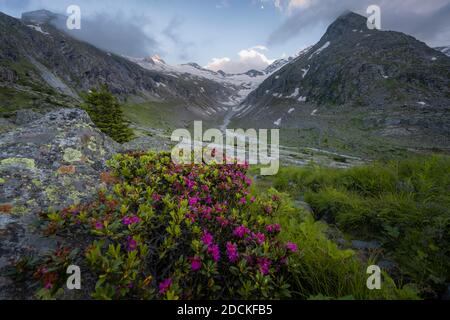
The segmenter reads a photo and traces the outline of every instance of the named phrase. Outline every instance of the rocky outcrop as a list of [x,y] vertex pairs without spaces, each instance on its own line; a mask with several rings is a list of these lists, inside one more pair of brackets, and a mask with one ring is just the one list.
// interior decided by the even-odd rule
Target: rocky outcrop
[[56,244],[50,240],[41,238],[34,226],[39,212],[49,210],[57,210],[90,198],[102,184],[100,176],[106,169],[106,161],[121,147],[112,140],[99,131],[92,122],[86,112],[76,109],[60,109],[41,116],[34,113],[27,115],[22,110],[15,120],[21,125],[15,129],[0,136],[0,298],[11,298],[11,281],[5,277],[2,271],[9,263],[29,252],[42,253]]

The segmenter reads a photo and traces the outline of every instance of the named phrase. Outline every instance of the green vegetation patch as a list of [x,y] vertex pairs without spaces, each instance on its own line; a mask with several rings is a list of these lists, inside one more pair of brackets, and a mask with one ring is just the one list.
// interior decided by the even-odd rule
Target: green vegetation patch
[[96,200],[90,203],[76,205],[61,211],[43,214],[43,229],[46,235],[58,234],[68,240],[68,245],[59,248],[44,259],[32,263],[25,259],[17,264],[17,274],[34,276],[38,290],[35,297],[46,299],[64,297],[68,265],[77,264],[83,271],[87,297],[98,299],[273,299],[293,298],[306,299],[321,297],[329,299],[348,298],[360,299],[381,298],[418,298],[413,289],[406,287],[399,289],[386,274],[383,289],[371,291],[366,288],[366,269],[350,250],[341,250],[325,237],[325,226],[314,221],[309,214],[293,207],[287,197],[273,189],[258,195],[251,192],[252,181],[247,175],[247,166],[236,165],[202,165],[182,166],[173,164],[168,153],[135,153],[116,156],[109,164],[111,168],[111,188],[100,192]]
[[403,275],[420,285],[425,296],[433,296],[442,289],[450,280],[450,199],[450,159],[445,156],[432,156],[425,158],[420,158],[382,163],[375,163],[365,166],[342,170],[316,167],[296,168],[283,168],[273,183],[278,189],[287,191],[297,197],[302,196],[313,209],[315,217],[337,225],[340,229],[355,237],[368,240],[378,240],[399,265]]

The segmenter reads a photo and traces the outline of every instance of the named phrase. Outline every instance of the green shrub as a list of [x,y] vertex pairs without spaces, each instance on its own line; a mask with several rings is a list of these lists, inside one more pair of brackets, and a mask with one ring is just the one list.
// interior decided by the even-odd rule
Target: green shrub
[[[101,191],[95,201],[70,207],[58,212],[42,214],[44,233],[49,236],[57,235],[66,240],[65,244],[42,259],[25,259],[16,264],[16,273],[21,280],[35,278],[37,288],[36,297],[41,299],[66,298],[67,266],[74,264],[80,266],[83,271],[83,290],[77,293],[79,298],[110,299],[376,299],[418,299],[416,292],[412,286],[397,286],[387,273],[383,275],[382,290],[367,290],[367,265],[363,264],[352,250],[342,250],[326,236],[327,224],[316,222],[310,214],[293,206],[289,197],[272,189],[255,196],[250,193],[252,182],[246,175],[247,166],[233,165],[201,165],[181,166],[173,164],[168,153],[136,153],[117,156],[109,162],[112,172],[103,174],[103,180],[111,186]],[[340,202],[344,203],[347,199],[344,193]]]
[[267,195],[262,198],[256,198],[247,191],[252,181],[245,175],[246,167],[237,165],[203,165],[181,166],[171,163],[170,154],[121,154],[109,163],[117,180],[111,191],[102,191],[95,202],[71,207],[60,212],[45,215],[47,234],[57,234],[76,242],[81,251],[75,255],[64,248],[39,265],[35,274],[42,287],[37,297],[58,297],[65,282],[64,268],[70,260],[60,258],[68,256],[90,274],[85,272],[83,278],[92,279],[85,286],[92,289],[91,296],[96,299],[277,299],[290,297],[288,268],[291,258],[298,254],[297,244],[280,241],[277,237],[279,230],[273,223],[273,216],[277,215],[280,202],[280,197]]
[[88,113],[92,120],[100,130],[109,136],[114,140],[120,143],[123,143],[129,141],[133,138],[133,131],[128,127],[123,118],[123,113],[117,100],[108,90],[106,86],[102,86],[100,90],[92,89],[89,93],[84,96],[85,102],[82,106]]

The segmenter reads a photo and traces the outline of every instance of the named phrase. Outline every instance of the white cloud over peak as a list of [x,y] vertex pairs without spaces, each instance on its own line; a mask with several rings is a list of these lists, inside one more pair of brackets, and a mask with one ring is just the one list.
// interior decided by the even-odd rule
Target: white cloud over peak
[[289,14],[293,11],[297,9],[305,9],[311,6],[315,1],[316,0],[260,0],[262,4],[272,2],[275,7],[281,11],[285,12]]
[[236,59],[232,59],[228,57],[217,58],[213,58],[211,62],[207,65],[205,67],[210,70],[217,71],[221,70],[227,73],[242,73],[252,69],[258,70],[262,70],[264,69],[275,61],[274,59],[270,59],[261,51],[268,51],[267,47],[260,45],[245,49],[238,52]]

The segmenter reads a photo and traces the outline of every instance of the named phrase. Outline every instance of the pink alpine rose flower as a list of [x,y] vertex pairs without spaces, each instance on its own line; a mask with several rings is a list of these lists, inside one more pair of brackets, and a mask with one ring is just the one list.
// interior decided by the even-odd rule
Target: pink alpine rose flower
[[230,242],[227,242],[226,247],[226,249],[229,261],[233,263],[237,261],[238,259],[238,252],[237,245]]
[[102,230],[104,227],[103,223],[99,222],[96,222],[94,226],[96,230]]
[[262,258],[258,260],[259,269],[260,271],[263,275],[267,275],[270,271],[271,261],[267,258]]
[[218,245],[216,244],[209,246],[208,251],[209,255],[210,253],[212,257],[215,262],[218,262],[220,259],[220,250]]
[[262,233],[256,233],[254,236],[255,239],[258,244],[261,245],[264,243],[266,239],[264,234]]
[[250,232],[250,230],[246,227],[242,225],[236,228],[233,233],[236,237],[242,238]]
[[159,293],[161,294],[165,294],[168,290],[172,284],[172,279],[170,278],[168,278],[164,280],[159,284]]
[[286,248],[290,251],[294,253],[298,251],[298,247],[297,244],[290,242],[289,241],[286,245]]
[[204,231],[203,235],[201,239],[201,240],[205,245],[209,247],[209,246],[213,244],[213,236],[209,233],[206,231]]
[[140,218],[136,216],[131,216],[133,217],[125,217],[122,219],[122,223],[125,225],[131,225],[136,224],[140,222]]
[[131,252],[131,251],[135,251],[137,248],[137,241],[132,237],[128,237],[127,240],[127,250]]
[[202,262],[200,257],[196,256],[196,257],[191,258],[191,267],[193,271],[197,271],[201,269],[202,265]]

